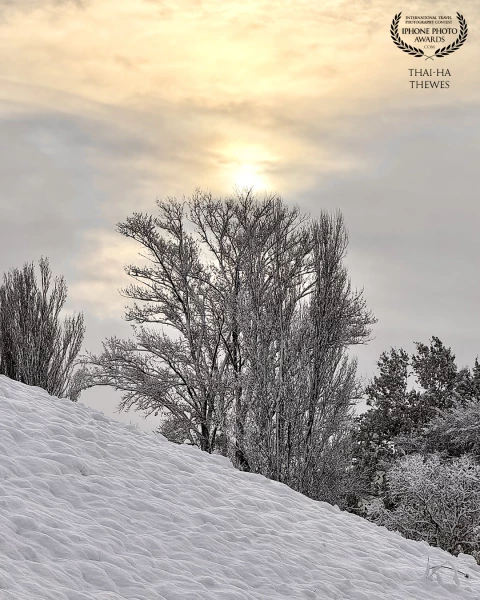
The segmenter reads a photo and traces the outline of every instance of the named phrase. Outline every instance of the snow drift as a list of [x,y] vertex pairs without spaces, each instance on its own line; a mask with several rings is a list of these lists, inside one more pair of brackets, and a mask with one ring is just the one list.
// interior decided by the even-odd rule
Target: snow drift
[[[158,600],[339,599],[389,600],[465,598],[480,598],[480,570],[470,556],[455,558],[438,549],[402,537],[324,503],[312,501],[285,486],[259,476],[235,471],[226,458],[209,455],[195,448],[174,445],[162,438],[116,422],[82,405],[50,397],[46,392],[0,377],[0,599],[5,600]],[[434,567],[447,561],[460,571],[456,584],[453,569],[440,569],[441,578],[426,579],[427,558]]]

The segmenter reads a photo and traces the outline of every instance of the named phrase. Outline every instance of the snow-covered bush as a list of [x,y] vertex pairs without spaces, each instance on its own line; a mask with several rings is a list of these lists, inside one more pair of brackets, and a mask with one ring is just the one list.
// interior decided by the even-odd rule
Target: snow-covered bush
[[[476,555],[480,550],[480,466],[475,463],[471,457],[466,455],[448,460],[443,460],[439,454],[433,454],[426,457],[415,454],[406,456],[395,463],[386,474],[387,486],[387,497],[382,501],[379,497],[367,505],[367,515],[369,519],[392,530],[397,530],[407,538],[426,541],[456,555],[461,552]],[[395,508],[387,509],[388,504]]]

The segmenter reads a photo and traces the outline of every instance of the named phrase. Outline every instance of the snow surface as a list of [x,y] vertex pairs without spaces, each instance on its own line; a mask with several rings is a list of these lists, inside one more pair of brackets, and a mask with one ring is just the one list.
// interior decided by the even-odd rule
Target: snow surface
[[[0,600],[149,600],[344,599],[359,600],[480,598],[480,569],[471,557],[454,558],[442,551],[404,538],[325,503],[313,501],[280,484],[260,476],[236,471],[224,457],[208,455],[195,448],[174,445],[163,438],[111,420],[88,407],[48,396],[45,391],[0,377]],[[425,579],[428,556],[433,567],[449,560],[470,577],[459,576],[460,585],[455,584],[452,571],[442,569],[441,581]]]

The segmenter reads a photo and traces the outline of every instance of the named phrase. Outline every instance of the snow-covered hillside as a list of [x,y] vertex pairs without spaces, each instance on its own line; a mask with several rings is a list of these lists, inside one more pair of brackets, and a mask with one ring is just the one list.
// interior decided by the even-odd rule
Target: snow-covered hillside
[[[259,476],[236,471],[224,457],[206,455],[198,449],[171,444],[164,439],[116,422],[82,405],[49,397],[42,389],[30,388],[0,375],[0,600],[153,600],[342,599],[357,600],[480,598],[480,571],[471,557],[454,558],[423,543],[410,542],[395,534],[325,504],[310,500],[284,486]],[[441,569],[441,581],[425,579],[427,556],[433,566],[449,560],[470,577],[459,574],[459,586],[454,582],[454,570]]]

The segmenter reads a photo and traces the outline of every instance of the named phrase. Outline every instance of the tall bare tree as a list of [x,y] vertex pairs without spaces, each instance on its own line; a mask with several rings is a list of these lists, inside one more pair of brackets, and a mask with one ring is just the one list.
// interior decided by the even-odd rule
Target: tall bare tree
[[91,366],[90,385],[112,385],[124,392],[122,408],[136,407],[149,413],[162,411],[166,417],[163,431],[178,442],[187,439],[210,452],[219,449],[230,456],[237,468],[259,472],[312,494],[321,468],[320,461],[345,439],[349,412],[358,391],[354,362],[347,358],[347,347],[367,341],[374,318],[366,308],[361,292],[352,290],[343,262],[348,238],[341,216],[322,213],[316,221],[285,205],[277,195],[268,195],[260,202],[249,190],[221,200],[199,191],[183,203],[173,199],[158,202],[158,217],[138,213],[117,227],[119,232],[141,244],[146,265],[127,267],[126,272],[137,282],[122,292],[137,303],[126,312],[126,319],[135,322],[136,341],[106,340],[101,356],[88,356]]

